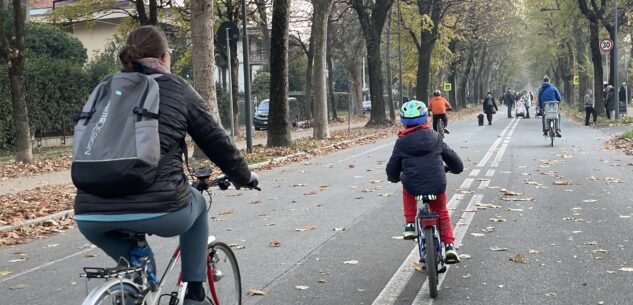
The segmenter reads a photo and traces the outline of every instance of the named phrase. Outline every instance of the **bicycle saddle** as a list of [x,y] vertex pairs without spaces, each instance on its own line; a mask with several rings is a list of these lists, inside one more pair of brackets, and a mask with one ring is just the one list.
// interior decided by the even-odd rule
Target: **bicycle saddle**
[[118,238],[122,239],[141,240],[145,240],[147,234],[145,233],[128,230],[116,230],[111,232],[113,234]]
[[435,200],[437,199],[437,195],[420,195],[415,197],[417,201],[430,201]]

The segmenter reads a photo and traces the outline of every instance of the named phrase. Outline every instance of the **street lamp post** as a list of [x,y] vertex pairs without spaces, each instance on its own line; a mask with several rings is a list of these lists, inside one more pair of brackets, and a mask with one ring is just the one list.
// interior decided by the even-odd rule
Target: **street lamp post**
[[401,37],[401,17],[400,0],[397,1],[398,11],[398,50],[399,72],[399,101],[397,105],[400,106],[403,102],[403,81],[402,62],[402,58]]
[[614,99],[617,100],[615,112],[615,119],[619,119],[619,111],[620,107],[619,94],[618,85],[619,87],[618,63],[619,65],[618,54],[618,21],[617,4],[617,0],[614,0],[614,21],[615,19],[614,28],[614,44],[613,53],[614,75],[614,83],[615,93]]
[[246,0],[242,0],[243,28],[243,42],[242,44],[243,54],[244,86],[245,115],[246,135],[247,152],[251,154],[253,149],[252,136],[252,112],[251,107],[250,68],[250,48],[248,35],[247,30],[247,7]]

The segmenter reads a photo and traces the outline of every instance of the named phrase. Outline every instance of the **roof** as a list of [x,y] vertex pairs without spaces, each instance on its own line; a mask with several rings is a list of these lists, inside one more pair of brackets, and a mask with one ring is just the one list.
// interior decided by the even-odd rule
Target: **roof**
[[29,5],[30,7],[35,9],[50,8],[53,6],[53,0],[30,0],[29,3]]

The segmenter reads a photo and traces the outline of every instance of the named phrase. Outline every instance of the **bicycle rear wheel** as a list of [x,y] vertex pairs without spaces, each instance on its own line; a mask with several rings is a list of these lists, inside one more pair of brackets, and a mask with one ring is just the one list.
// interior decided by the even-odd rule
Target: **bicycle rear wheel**
[[550,144],[552,148],[554,144],[555,131],[554,130],[554,122],[555,121],[551,120],[549,122],[549,128]]
[[442,119],[440,118],[437,124],[437,131],[443,139],[445,133],[444,130],[444,124]]
[[207,294],[207,296],[214,305],[242,305],[242,293],[241,278],[236,257],[234,253],[229,246],[221,242],[215,242],[208,245],[209,263],[209,270],[213,271],[213,276],[209,276],[209,282]]
[[142,299],[142,295],[139,289],[133,284],[125,282],[122,283],[118,281],[109,281],[100,287],[96,288],[86,298],[82,304],[83,305],[132,305],[139,304]]
[[426,268],[428,275],[429,291],[431,299],[437,297],[438,274],[437,265],[437,252],[435,239],[433,227],[424,227],[424,234],[426,242]]

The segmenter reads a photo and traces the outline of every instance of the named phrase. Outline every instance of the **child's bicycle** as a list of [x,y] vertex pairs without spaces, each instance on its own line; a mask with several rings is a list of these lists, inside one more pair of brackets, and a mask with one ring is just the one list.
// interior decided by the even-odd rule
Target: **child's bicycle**
[[[182,281],[182,271],[176,276],[171,274],[180,257],[180,247],[177,247],[160,280],[157,278],[153,254],[146,241],[146,234],[137,232],[117,231],[121,238],[136,240],[138,245],[131,252],[130,260],[120,259],[126,264],[112,268],[84,267],[84,273],[79,276],[87,278],[86,285],[88,291],[88,279],[102,279],[106,281],[93,289],[84,300],[82,305],[103,305],[107,304],[128,305],[155,305],[159,304],[182,305],[187,288],[187,282]],[[204,288],[206,297],[213,305],[242,305],[242,290],[240,272],[235,254],[227,244],[215,240],[215,236],[209,236],[208,242],[207,275],[207,284]],[[232,184],[225,175],[210,181],[211,169],[203,168],[195,171],[194,175],[198,181],[193,185],[201,192],[206,190],[211,186],[217,186],[224,191]],[[162,292],[169,276],[174,277],[176,284],[174,291]]]
[[424,265],[428,275],[429,290],[431,299],[437,297],[438,275],[446,271],[446,266],[444,256],[444,248],[439,236],[439,218],[437,214],[430,211],[429,205],[430,201],[438,199],[436,195],[423,195],[415,197],[420,208],[416,220],[416,224],[418,239],[418,243],[420,258],[420,262]]

